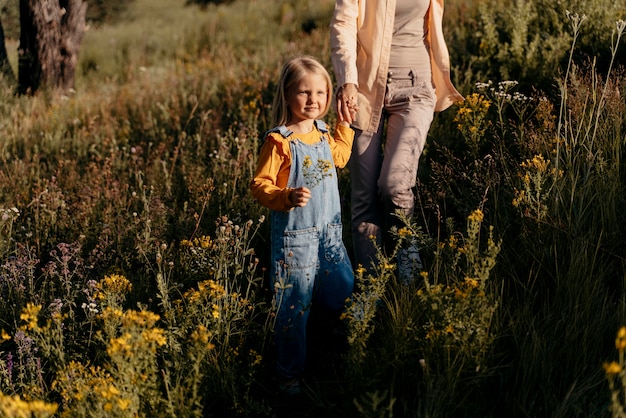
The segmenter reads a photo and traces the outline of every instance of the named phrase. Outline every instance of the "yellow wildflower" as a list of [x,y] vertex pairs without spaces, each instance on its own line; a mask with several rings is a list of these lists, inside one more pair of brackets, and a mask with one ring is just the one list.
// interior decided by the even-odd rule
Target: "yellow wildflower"
[[615,375],[619,374],[622,370],[622,367],[616,362],[614,361],[610,363],[604,363],[603,366],[604,370],[607,375]]
[[484,214],[483,213],[480,209],[476,209],[468,216],[468,220],[471,221],[478,222],[482,222],[484,218]]
[[466,284],[470,287],[471,287],[475,288],[479,286],[479,283],[477,279],[466,277],[464,280]]
[[98,289],[102,291],[107,291],[119,294],[123,294],[128,293],[132,289],[132,285],[128,279],[121,275],[115,274],[111,274],[113,275],[105,276],[97,285]]
[[5,341],[7,341],[11,339],[11,337],[3,328],[0,334],[0,340],[4,342]]
[[219,319],[220,317],[220,313],[219,306],[215,304],[213,304],[212,309],[213,307],[212,315],[215,319]]
[[117,400],[118,404],[118,405],[121,410],[125,410],[129,407],[130,403],[130,400],[126,399],[121,399],[121,398]]
[[149,311],[139,311],[129,310],[124,313],[122,324],[127,327],[132,326],[140,326],[144,327],[149,328],[153,327],[160,318],[159,315]]
[[112,356],[120,352],[122,355],[129,356],[132,354],[132,347],[129,341],[132,337],[130,333],[126,333],[118,338],[114,338],[110,340],[109,345],[107,349],[107,353]]
[[153,328],[142,332],[142,336],[145,341],[149,343],[154,343],[158,346],[163,346],[168,342],[164,334],[164,330],[159,328]]
[[398,235],[402,237],[409,237],[413,235],[413,233],[409,228],[405,227],[402,228],[398,230]]
[[42,306],[33,304],[29,302],[23,310],[20,315],[20,319],[21,319],[27,323],[26,328],[30,330],[34,330],[38,329],[38,315],[41,310]]

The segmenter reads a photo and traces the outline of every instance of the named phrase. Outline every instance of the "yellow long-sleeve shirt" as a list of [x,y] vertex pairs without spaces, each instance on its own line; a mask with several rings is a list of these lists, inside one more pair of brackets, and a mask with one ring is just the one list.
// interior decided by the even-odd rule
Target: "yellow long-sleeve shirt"
[[[287,188],[291,165],[291,153],[289,145],[290,138],[284,138],[279,132],[273,132],[266,137],[259,154],[256,172],[250,186],[252,194],[260,204],[276,211],[289,211],[294,207],[289,200],[289,194],[292,189]],[[335,167],[344,168],[350,157],[354,136],[354,132],[348,125],[338,124],[334,136],[328,135],[329,143]],[[311,132],[304,134],[295,134],[291,137],[297,137],[302,143],[313,144],[320,141],[321,132],[315,127]]]

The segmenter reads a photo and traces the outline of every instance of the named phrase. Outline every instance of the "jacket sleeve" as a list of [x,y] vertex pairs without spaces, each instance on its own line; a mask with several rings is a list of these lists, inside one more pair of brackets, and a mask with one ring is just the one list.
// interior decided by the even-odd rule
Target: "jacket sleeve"
[[342,168],[346,166],[351,156],[352,146],[355,134],[353,129],[347,125],[338,124],[335,131],[334,137],[329,137],[329,142],[335,167]]
[[278,139],[270,134],[265,140],[259,154],[256,172],[250,184],[251,193],[260,204],[272,210],[279,211],[288,211],[294,207],[289,200],[289,195],[290,189],[280,183],[279,173],[289,170],[291,163],[291,155],[288,143],[283,139]]
[[465,99],[456,89],[453,85],[450,78],[450,57],[446,42],[444,38],[443,25],[444,4],[443,0],[433,0],[429,10],[428,21],[429,27],[428,34],[428,38],[430,45],[431,63],[433,82],[435,86],[437,99],[435,109],[436,112],[443,111],[455,103]]
[[331,59],[337,83],[340,87],[347,83],[352,83],[358,86],[357,55],[357,34],[359,6],[358,0],[336,0],[334,12],[330,24],[330,35]]

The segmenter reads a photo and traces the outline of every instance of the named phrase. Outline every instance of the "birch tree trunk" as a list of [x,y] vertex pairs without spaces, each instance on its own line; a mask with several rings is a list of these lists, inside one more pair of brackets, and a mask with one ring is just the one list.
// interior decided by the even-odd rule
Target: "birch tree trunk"
[[20,0],[20,44],[18,50],[18,91],[23,94],[33,94],[42,88],[47,89],[56,94],[65,94],[71,91],[74,86],[76,68],[80,46],[86,29],[86,17],[87,3],[83,0]]

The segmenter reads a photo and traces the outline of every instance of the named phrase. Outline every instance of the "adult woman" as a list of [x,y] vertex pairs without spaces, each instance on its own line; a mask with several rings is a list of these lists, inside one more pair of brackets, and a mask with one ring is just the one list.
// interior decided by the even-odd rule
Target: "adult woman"
[[[350,165],[352,189],[351,203],[353,239],[356,263],[369,268],[375,260],[375,248],[370,237],[375,236],[377,245],[390,245],[389,228],[399,223],[395,211],[399,209],[410,217],[414,209],[414,195],[412,189],[416,182],[418,163],[435,111],[441,111],[463,98],[451,83],[449,55],[442,31],[443,0],[337,0],[331,23],[331,58],[338,86],[337,103],[339,119],[350,122],[356,133]],[[405,281],[414,276],[414,270],[422,267],[415,243],[400,251],[398,261],[400,278]],[[357,113],[354,119],[350,115],[356,109]]]

